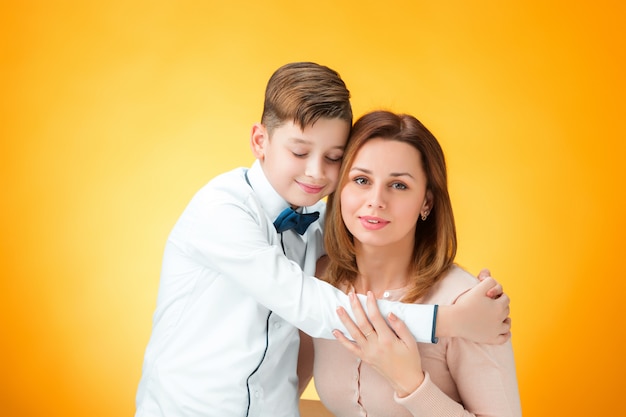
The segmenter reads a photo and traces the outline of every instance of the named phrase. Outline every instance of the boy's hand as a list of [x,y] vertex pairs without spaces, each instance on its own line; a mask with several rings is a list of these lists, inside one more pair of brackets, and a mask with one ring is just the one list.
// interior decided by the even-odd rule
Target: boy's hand
[[[487,270],[482,270],[478,277],[482,282],[458,298],[455,304],[451,306],[440,306],[440,312],[444,315],[438,317],[437,332],[439,336],[460,337],[479,343],[501,344],[510,339],[511,319],[507,316],[510,314],[509,299],[507,295],[503,293],[501,285],[492,278]],[[439,317],[443,326],[441,334],[439,334]]]
[[[499,297],[503,294],[503,289],[502,285],[496,282],[496,286],[493,287],[489,290],[488,291],[486,295],[491,298],[495,299]],[[477,277],[480,281],[482,281],[489,277],[491,277],[491,272],[487,269],[482,269],[479,273]]]

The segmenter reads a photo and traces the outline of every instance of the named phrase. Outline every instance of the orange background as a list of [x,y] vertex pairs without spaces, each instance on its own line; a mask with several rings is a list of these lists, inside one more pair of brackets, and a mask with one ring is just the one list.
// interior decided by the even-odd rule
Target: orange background
[[380,107],[416,114],[437,135],[446,151],[460,242],[459,262],[474,272],[487,265],[512,297],[513,339],[524,415],[613,415],[621,406],[626,365],[621,344],[626,334],[621,304],[626,287],[618,265],[623,256],[625,156],[625,6],[616,1],[383,1],[144,1],[120,0],[97,2],[33,0],[0,5],[1,154],[2,207],[0,335],[0,414],[4,416],[128,416],[134,413],[134,398],[156,298],[162,251],[168,232],[194,192],[218,172],[253,162],[248,146],[249,127],[260,118],[265,83],[275,68],[289,61],[313,60],[338,70],[352,92],[355,115]]

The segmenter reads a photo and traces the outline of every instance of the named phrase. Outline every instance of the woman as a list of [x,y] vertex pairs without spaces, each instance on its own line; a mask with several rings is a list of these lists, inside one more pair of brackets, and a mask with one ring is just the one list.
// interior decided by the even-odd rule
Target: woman
[[[318,275],[349,293],[368,294],[369,323],[358,302],[352,303],[357,325],[340,309],[339,315],[356,342],[350,342],[341,332],[336,334],[338,341],[314,339],[314,382],[321,400],[330,411],[339,417],[358,416],[522,416],[511,340],[502,345],[483,345],[456,338],[441,338],[437,344],[417,344],[402,322],[393,316],[388,316],[389,326],[377,311],[375,299],[400,300],[407,302],[451,305],[465,292],[478,283],[477,279],[453,263],[457,247],[455,225],[448,190],[444,155],[435,137],[415,117],[377,110],[363,116],[355,123],[345,156],[337,192],[329,198],[325,237],[328,257],[320,261]],[[306,369],[307,358],[302,358],[302,369]],[[308,340],[303,339],[303,352]]]

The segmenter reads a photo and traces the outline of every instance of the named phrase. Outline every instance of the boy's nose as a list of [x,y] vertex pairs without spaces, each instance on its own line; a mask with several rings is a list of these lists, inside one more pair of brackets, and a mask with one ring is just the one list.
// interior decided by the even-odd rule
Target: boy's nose
[[323,165],[322,161],[316,158],[312,158],[307,161],[305,175],[310,176],[308,177],[318,178],[322,177],[323,169]]

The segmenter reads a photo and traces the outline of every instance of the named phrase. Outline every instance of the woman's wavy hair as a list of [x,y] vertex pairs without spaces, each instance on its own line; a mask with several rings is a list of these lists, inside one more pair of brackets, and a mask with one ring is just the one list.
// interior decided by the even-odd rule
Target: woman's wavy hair
[[425,221],[418,219],[416,226],[412,265],[412,274],[413,280],[402,302],[415,302],[425,295],[453,264],[457,249],[456,231],[452,207],[447,186],[447,174],[444,154],[436,138],[418,119],[409,115],[380,110],[365,114],[355,122],[344,156],[337,191],[328,197],[325,225],[325,246],[330,260],[323,278],[335,286],[343,288],[352,286],[358,273],[355,256],[355,249],[353,237],[346,227],[341,215],[341,191],[349,179],[348,174],[358,152],[364,144],[373,139],[380,139],[407,143],[419,151],[427,180],[427,188],[432,194],[432,205],[429,216]]

